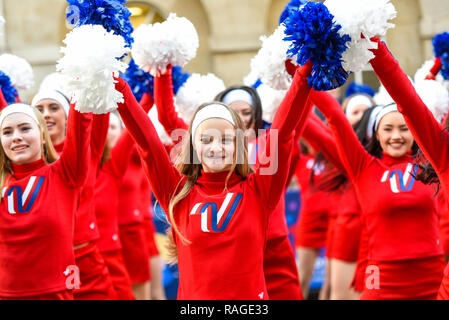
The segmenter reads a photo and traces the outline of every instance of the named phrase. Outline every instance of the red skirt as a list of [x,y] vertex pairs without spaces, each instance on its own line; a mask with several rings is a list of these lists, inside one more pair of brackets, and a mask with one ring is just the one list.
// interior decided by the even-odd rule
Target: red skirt
[[437,299],[440,300],[449,300],[449,264],[447,264],[445,269],[443,279],[439,289]]
[[336,228],[337,216],[333,215],[330,215],[328,219],[328,225],[326,237],[326,258],[331,259],[335,258],[334,247],[335,249],[335,242]]
[[303,211],[300,215],[297,228],[296,229],[296,236],[295,247],[301,247],[319,249],[326,245],[326,240],[328,225],[328,215],[327,211],[314,212],[312,211]]
[[134,293],[133,295],[131,280],[126,268],[123,258],[121,249],[117,250],[102,252],[102,255],[107,266],[109,271],[110,275],[116,294],[116,298],[119,300],[135,300]]
[[264,254],[264,260],[263,267],[269,300],[303,300],[294,253],[287,236],[267,240],[266,246]]
[[116,299],[116,295],[108,269],[104,260],[95,242],[92,242],[85,246],[75,250],[75,260],[80,273],[80,289],[73,289],[73,293],[75,300],[112,300]]
[[150,258],[157,256],[159,256],[159,252],[156,245],[155,234],[155,229],[154,222],[150,219],[145,218],[143,223],[144,225],[145,237],[146,235],[148,250],[148,254]]
[[442,281],[445,263],[443,255],[427,258],[397,261],[375,262],[369,262],[366,271],[365,286],[361,296],[361,300],[434,300],[437,298],[438,290]]
[[119,226],[119,235],[122,245],[122,253],[128,273],[131,279],[132,284],[141,284],[151,280],[150,265],[148,251],[148,247],[143,224],[131,224],[133,225]]
[[0,300],[74,300],[73,293],[69,290],[59,292],[46,294],[36,296],[22,297],[13,298],[9,297],[0,297]]
[[360,241],[361,233],[361,223],[359,215],[338,215],[335,225],[334,237],[332,245],[332,258],[348,262],[356,262],[358,258],[359,245]]

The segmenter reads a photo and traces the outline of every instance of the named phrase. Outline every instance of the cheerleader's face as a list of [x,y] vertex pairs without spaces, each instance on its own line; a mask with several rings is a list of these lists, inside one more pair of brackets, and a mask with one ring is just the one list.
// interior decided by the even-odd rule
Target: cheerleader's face
[[411,151],[413,145],[414,139],[410,131],[407,126],[403,117],[399,112],[390,112],[383,117],[380,121],[378,129],[376,135],[380,143],[382,150],[388,154],[393,157],[400,157]]
[[361,105],[357,105],[352,108],[350,114],[347,115],[348,121],[349,121],[351,125],[355,125],[362,117],[364,112],[369,108],[369,106],[364,104],[359,104]]
[[35,121],[29,116],[23,113],[13,113],[5,118],[1,127],[1,143],[7,157],[15,164],[24,164],[36,161],[41,159],[42,150],[41,133],[39,128]]
[[229,171],[231,168],[234,161],[235,145],[235,130],[233,124],[223,119],[213,118],[203,121],[198,127],[195,134],[195,148],[197,155],[200,160],[205,172],[216,172]]
[[228,106],[231,108],[239,115],[242,120],[244,124],[246,129],[254,129],[254,122],[252,122],[252,106],[246,102],[240,101],[234,101]]
[[35,106],[42,114],[46,123],[48,132],[54,146],[63,142],[65,137],[66,131],[67,116],[63,108],[59,103],[54,100],[50,99],[43,99]]

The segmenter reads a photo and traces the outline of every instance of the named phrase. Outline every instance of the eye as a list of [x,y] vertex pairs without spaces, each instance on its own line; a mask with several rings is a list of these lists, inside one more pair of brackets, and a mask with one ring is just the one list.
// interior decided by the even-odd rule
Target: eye
[[59,107],[57,106],[53,106],[49,109],[53,112],[57,112],[59,109]]
[[233,142],[233,138],[231,137],[224,137],[222,140],[223,143],[228,144]]
[[10,130],[5,130],[1,133],[4,135],[9,135],[13,132]]
[[211,142],[212,141],[212,137],[208,136],[203,136],[201,137],[201,141],[203,144],[207,144]]
[[31,130],[31,127],[27,126],[25,126],[21,128],[21,131],[27,132],[27,131]]

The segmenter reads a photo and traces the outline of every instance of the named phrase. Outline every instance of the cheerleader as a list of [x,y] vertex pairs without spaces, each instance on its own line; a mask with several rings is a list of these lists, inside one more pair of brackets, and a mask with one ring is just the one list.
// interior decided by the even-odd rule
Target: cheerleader
[[72,289],[79,285],[79,271],[75,264],[73,245],[74,220],[81,188],[84,184],[88,169],[89,159],[89,146],[92,115],[79,113],[72,105],[67,122],[67,131],[66,142],[59,158],[53,147],[44,118],[37,109],[25,104],[14,104],[4,108],[0,115],[1,137],[1,160],[2,166],[1,183],[2,193],[0,233],[0,295],[1,299],[73,299]]
[[278,167],[274,174],[267,165],[262,166],[252,174],[247,157],[242,121],[234,111],[223,104],[210,103],[200,106],[195,114],[186,136],[181,160],[178,169],[172,165],[154,128],[140,110],[126,83],[120,79],[116,87],[125,96],[125,103],[119,105],[119,113],[138,144],[146,173],[157,199],[169,217],[173,228],[173,236],[177,249],[180,278],[178,298],[183,299],[268,299],[263,270],[263,256],[269,215],[278,203],[283,191],[279,186],[285,184],[288,174],[288,165],[293,139],[293,131],[300,117],[296,109],[306,103],[309,89],[306,78],[310,71],[310,64],[296,74],[291,87],[277,113],[271,131],[276,128],[278,135]]
[[435,299],[444,267],[444,260],[438,234],[438,213],[436,201],[433,197],[434,189],[415,180],[414,176],[418,168],[413,165],[413,158],[417,150],[416,144],[402,117],[394,106],[388,106],[382,109],[376,117],[370,152],[366,151],[355,134],[341,109],[336,107],[332,97],[323,92],[312,91],[311,97],[325,116],[335,137],[340,157],[357,192],[367,228],[369,243],[369,259],[366,283],[361,299]]
[[[74,237],[74,247],[76,264],[80,270],[81,287],[73,291],[75,299],[115,299],[115,294],[108,270],[96,243],[99,238],[99,233],[95,215],[94,190],[97,171],[103,151],[107,133],[109,117],[107,113],[106,115],[93,115],[92,132],[90,143],[91,156],[89,162],[89,169],[85,184],[81,191],[79,204],[77,210]],[[32,103],[43,115],[56,152],[61,153],[65,144],[66,130],[69,107],[68,99],[59,91],[43,89],[33,98]]]
[[[448,161],[448,151],[449,135],[446,122],[444,129],[438,122],[416,92],[413,86],[408,78],[401,69],[398,63],[388,50],[387,46],[376,37],[370,39],[378,43],[378,49],[372,51],[376,56],[370,62],[375,72],[388,92],[397,104],[397,109],[404,117],[405,121],[421,148],[426,158],[431,163],[423,165],[424,170],[418,178],[428,183],[434,183],[436,179],[431,177],[436,173],[443,187],[440,191],[447,195],[449,190]],[[449,299],[449,266],[445,267],[443,279],[438,294],[438,299]],[[433,229],[428,226],[422,225],[418,234],[426,235],[429,243],[425,248],[430,248],[431,243],[435,246],[439,244],[439,239],[434,234]],[[441,270],[435,268],[435,272]]]

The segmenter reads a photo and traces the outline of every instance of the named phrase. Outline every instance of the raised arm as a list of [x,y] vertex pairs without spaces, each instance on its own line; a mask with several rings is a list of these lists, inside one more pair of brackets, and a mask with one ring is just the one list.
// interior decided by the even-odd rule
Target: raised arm
[[144,93],[141,98],[140,102],[139,102],[144,111],[148,113],[150,111],[154,104],[154,100],[153,96],[149,93]]
[[254,176],[255,185],[263,196],[267,200],[266,204],[268,208],[273,209],[277,204],[281,196],[289,174],[289,166],[292,149],[292,145],[296,127],[300,128],[304,123],[300,123],[300,119],[306,119],[303,115],[308,113],[312,105],[307,103],[310,89],[308,88],[307,78],[310,74],[312,66],[309,61],[305,66],[296,71],[291,85],[277,111],[265,143],[262,147],[270,161],[260,161]]
[[74,109],[74,104],[71,104],[67,122],[67,132],[62,152],[60,157],[54,165],[57,169],[60,175],[67,183],[73,187],[80,187],[84,184],[87,173],[91,155],[90,144],[92,117],[92,113],[80,113]]
[[151,121],[146,113],[137,102],[128,84],[124,80],[119,77],[115,88],[122,93],[124,97],[124,103],[118,104],[118,110],[130,134],[140,148],[140,153],[142,160],[143,167],[152,187],[153,192],[163,208],[167,210],[169,202],[181,178],[180,174],[172,164],[158,135]]
[[[172,132],[177,129],[181,129],[188,130],[188,125],[180,118],[175,110],[174,103],[174,94],[172,80],[172,67],[168,66],[165,74],[159,76],[155,76],[154,81],[154,87],[155,103],[158,109],[158,120],[162,125],[169,136],[171,136]],[[175,143],[178,141],[174,141]]]
[[92,122],[91,145],[90,143],[91,149],[91,153],[94,163],[97,168],[102,156],[106,141],[109,125],[109,113],[105,114],[94,114]]
[[372,156],[367,152],[359,141],[352,127],[348,121],[339,103],[333,96],[326,92],[320,92],[313,90],[311,90],[310,98],[317,107],[324,115],[334,136],[338,152],[339,157],[349,177],[352,179],[356,178]]
[[370,62],[375,72],[390,95],[398,105],[398,109],[403,115],[409,129],[412,133],[419,146],[433,166],[437,172],[441,172],[449,167],[449,132],[443,129],[431,112],[423,102],[405,73],[401,69],[398,62],[389,51],[385,44],[375,37],[371,40],[378,42],[378,49],[371,50],[376,56]]

